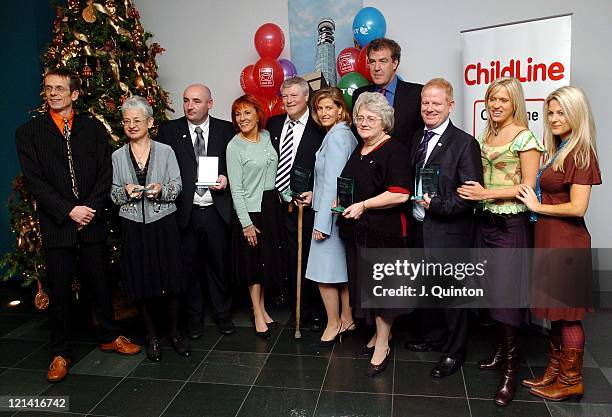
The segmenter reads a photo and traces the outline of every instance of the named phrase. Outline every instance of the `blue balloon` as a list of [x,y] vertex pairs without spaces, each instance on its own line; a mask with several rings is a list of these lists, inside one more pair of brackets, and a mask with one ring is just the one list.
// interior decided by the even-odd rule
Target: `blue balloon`
[[354,19],[352,28],[354,37],[361,47],[363,47],[373,40],[384,37],[386,32],[386,22],[384,16],[377,8],[371,7],[365,7],[358,12]]

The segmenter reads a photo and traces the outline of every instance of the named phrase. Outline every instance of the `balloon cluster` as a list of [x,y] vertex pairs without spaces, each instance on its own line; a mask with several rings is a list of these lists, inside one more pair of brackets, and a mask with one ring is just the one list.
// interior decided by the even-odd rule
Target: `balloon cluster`
[[280,114],[284,112],[283,103],[279,96],[280,87],[284,80],[297,75],[297,69],[289,59],[278,59],[285,46],[285,39],[282,29],[274,23],[265,23],[258,28],[254,36],[254,44],[260,58],[255,64],[247,65],[240,74],[240,85],[245,93],[255,96],[269,116]]
[[341,78],[337,86],[342,90],[344,99],[348,106],[352,109],[352,96],[354,91],[361,86],[368,85],[372,80],[367,61],[367,46],[372,40],[384,37],[386,32],[386,22],[382,13],[377,9],[373,7],[365,7],[358,12],[353,21],[353,35],[355,42],[360,48],[352,47],[343,49],[338,55],[336,62],[337,71]]

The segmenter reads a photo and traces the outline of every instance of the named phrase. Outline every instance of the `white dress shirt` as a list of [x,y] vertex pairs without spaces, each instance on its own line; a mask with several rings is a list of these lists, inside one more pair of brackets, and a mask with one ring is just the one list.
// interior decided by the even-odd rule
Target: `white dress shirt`
[[[300,142],[304,132],[306,123],[308,122],[309,116],[309,109],[307,108],[305,113],[297,120],[293,128],[293,142],[291,162],[291,166],[292,168]],[[291,120],[289,116],[287,116],[282,130],[279,145],[279,149],[282,147],[285,136]]]
[[[198,126],[203,130],[202,134],[205,142],[207,153],[209,148],[208,146],[209,130],[209,117],[201,124],[199,125],[192,124],[189,120],[188,122],[188,127],[190,134],[192,145],[194,148],[197,137],[195,130]],[[205,195],[201,196],[194,192],[193,204],[200,206],[209,206],[213,204],[212,196],[209,189],[206,189]],[[194,152],[195,155],[195,149]]]
[[[426,163],[435,146],[437,146],[439,140],[444,132],[447,128],[449,124],[450,119],[448,117],[441,125],[436,128],[432,130],[434,136],[429,140],[425,159],[425,163]],[[414,219],[421,222],[424,220],[425,214],[425,208],[419,204],[415,202],[413,204],[413,210],[412,210]],[[422,195],[422,182],[420,176],[418,182],[415,186],[415,195],[419,196]],[[422,136],[421,141],[424,140]]]

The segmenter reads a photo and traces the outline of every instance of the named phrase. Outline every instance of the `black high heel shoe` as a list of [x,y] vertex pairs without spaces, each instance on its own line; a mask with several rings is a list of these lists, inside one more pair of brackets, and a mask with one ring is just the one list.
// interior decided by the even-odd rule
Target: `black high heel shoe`
[[333,346],[336,342],[337,341],[342,342],[343,331],[342,330],[342,325],[341,325],[339,330],[335,337],[333,339],[328,341],[320,340],[316,342],[310,344],[310,347],[314,349],[318,349],[329,348]]
[[387,350],[387,351],[386,355],[384,359],[379,365],[375,365],[370,362],[368,363],[368,367],[366,371],[366,376],[371,377],[372,377],[384,371],[388,365],[390,356],[390,346]]
[[269,329],[266,330],[262,332],[255,330],[256,335],[261,338],[267,340],[269,340],[271,337],[271,333]]

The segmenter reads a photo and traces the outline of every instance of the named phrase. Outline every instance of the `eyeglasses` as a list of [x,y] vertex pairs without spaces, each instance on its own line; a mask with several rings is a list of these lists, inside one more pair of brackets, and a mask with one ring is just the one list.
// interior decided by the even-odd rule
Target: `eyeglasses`
[[132,124],[137,125],[141,125],[145,124],[148,120],[148,117],[147,119],[140,120],[142,119],[132,119],[134,120],[126,119],[122,120],[121,123],[124,126],[131,126]]
[[375,125],[377,121],[381,120],[383,119],[379,117],[367,116],[369,117],[359,116],[355,116],[353,122],[357,125],[361,125],[365,121],[368,126],[373,126]]
[[49,94],[55,91],[56,92],[59,94],[62,94],[69,90],[65,87],[61,86],[44,86],[44,92],[47,94]]

